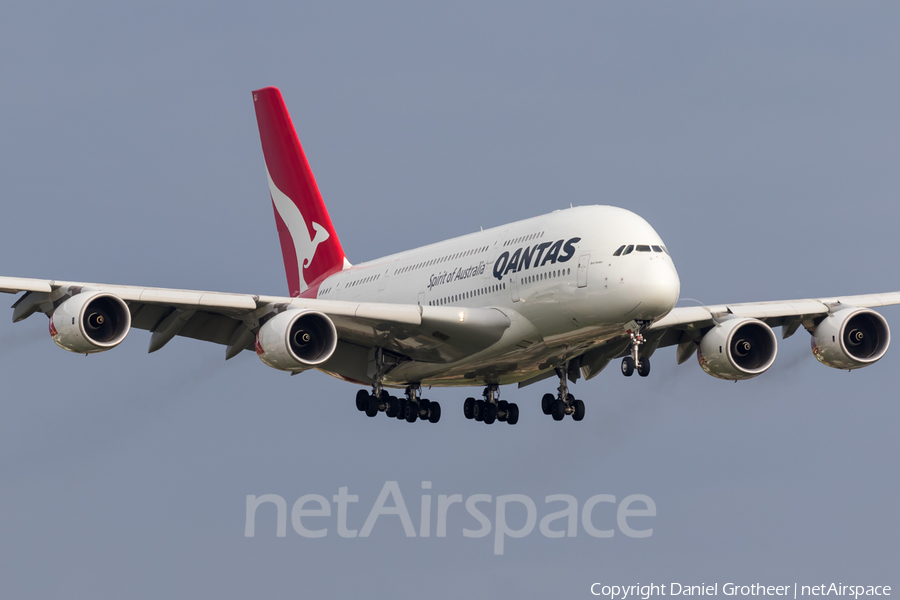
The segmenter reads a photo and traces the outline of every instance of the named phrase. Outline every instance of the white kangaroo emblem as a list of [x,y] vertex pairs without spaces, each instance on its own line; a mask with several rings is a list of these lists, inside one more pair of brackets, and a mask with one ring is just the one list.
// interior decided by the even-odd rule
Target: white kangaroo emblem
[[329,233],[319,224],[314,222],[310,223],[315,232],[314,237],[310,239],[306,223],[301,212],[295,203],[275,185],[267,170],[270,191],[277,211],[289,230],[294,244],[300,279],[304,288],[309,287],[305,279],[303,269],[311,264],[318,246],[329,238]]

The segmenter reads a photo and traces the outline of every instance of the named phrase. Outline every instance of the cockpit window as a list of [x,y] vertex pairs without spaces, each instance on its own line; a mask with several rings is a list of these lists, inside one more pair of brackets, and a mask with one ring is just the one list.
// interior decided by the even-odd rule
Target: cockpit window
[[649,245],[637,245],[636,247],[636,251],[641,252],[650,252],[651,250]]
[[654,252],[662,252],[662,248],[661,247],[657,245],[652,245],[654,246],[651,246]]
[[620,256],[625,248],[625,245],[622,245],[614,252],[613,256]]
[[626,255],[630,254],[634,249],[634,245],[628,245],[624,250],[622,253],[623,256]]

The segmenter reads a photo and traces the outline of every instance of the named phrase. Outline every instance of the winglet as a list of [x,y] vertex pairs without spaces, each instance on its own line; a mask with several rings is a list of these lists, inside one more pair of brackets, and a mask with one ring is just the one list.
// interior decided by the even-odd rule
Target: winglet
[[328,275],[341,270],[348,263],[280,92],[276,87],[266,87],[252,92],[263,152],[267,169],[269,186],[284,260],[290,295],[295,298]]

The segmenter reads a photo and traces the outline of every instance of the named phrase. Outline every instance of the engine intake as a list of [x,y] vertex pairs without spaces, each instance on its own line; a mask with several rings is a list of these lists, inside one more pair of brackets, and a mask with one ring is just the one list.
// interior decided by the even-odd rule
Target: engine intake
[[811,345],[813,353],[819,361],[829,367],[843,369],[854,369],[868,366],[883,357],[890,345],[890,331],[886,320],[878,313],[869,309],[853,307],[847,307],[829,314],[812,332]]
[[105,351],[117,346],[126,338],[131,326],[131,315],[127,304],[120,298],[112,294],[103,292],[82,292],[65,301],[51,313],[50,326],[50,334],[55,343],[65,350],[82,354],[87,354]]
[[761,374],[771,367],[777,354],[777,340],[771,328],[761,321],[750,318],[733,318],[724,321],[709,331],[701,340],[697,354],[699,363],[706,373],[715,377],[728,380],[740,380],[752,378]]
[[275,316],[264,324],[258,332],[256,342],[256,352],[260,359],[269,366],[276,369],[294,372],[306,370],[324,362],[333,354],[337,344],[337,333],[333,322],[323,313],[310,310],[289,310]]

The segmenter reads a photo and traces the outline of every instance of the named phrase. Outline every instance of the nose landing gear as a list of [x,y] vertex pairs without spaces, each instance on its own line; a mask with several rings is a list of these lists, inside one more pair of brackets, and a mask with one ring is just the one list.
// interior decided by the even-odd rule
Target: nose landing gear
[[646,321],[633,321],[631,328],[627,330],[631,338],[630,355],[623,358],[621,365],[622,374],[630,378],[636,369],[640,377],[647,377],[650,372],[650,362],[649,357],[640,358],[640,347],[646,342],[641,332],[643,328],[650,323]]

